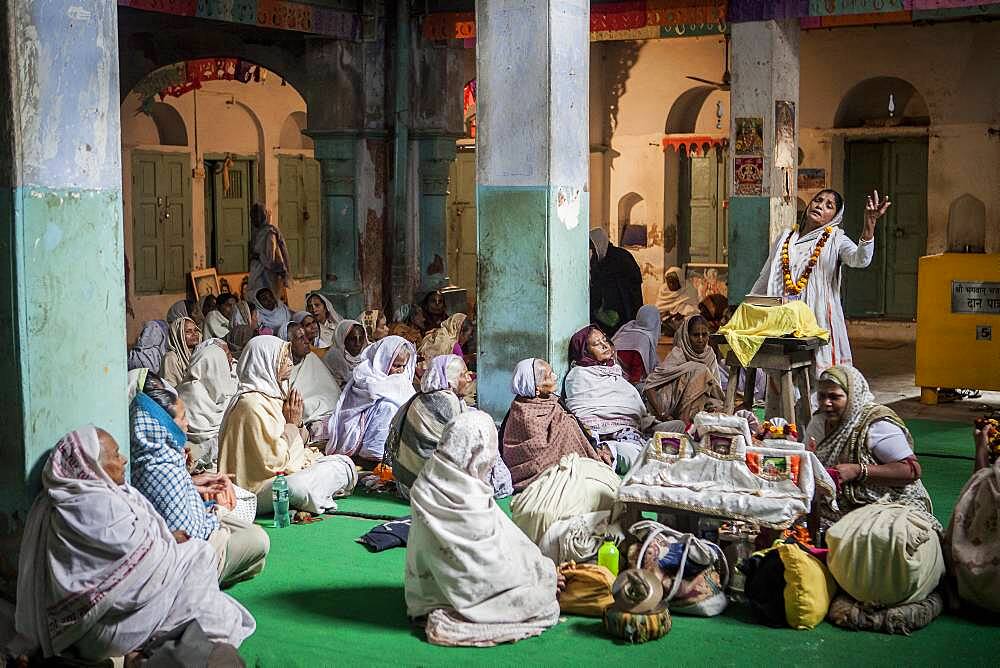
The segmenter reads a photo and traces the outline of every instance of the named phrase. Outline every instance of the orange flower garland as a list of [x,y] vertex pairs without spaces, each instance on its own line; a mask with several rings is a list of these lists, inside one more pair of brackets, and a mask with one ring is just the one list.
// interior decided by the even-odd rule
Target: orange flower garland
[[798,229],[796,225],[787,235],[782,247],[781,256],[783,275],[786,293],[793,295],[797,295],[804,291],[808,283],[809,278],[818,259],[833,230],[833,226],[827,226],[814,247],[805,269],[802,274],[796,281],[792,280],[789,258],[789,246],[792,233]]

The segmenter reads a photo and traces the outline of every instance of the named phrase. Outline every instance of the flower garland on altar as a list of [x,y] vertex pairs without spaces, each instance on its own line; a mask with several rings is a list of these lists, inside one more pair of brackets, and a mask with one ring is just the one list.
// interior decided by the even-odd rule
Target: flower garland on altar
[[792,234],[799,228],[796,224],[786,237],[782,247],[781,258],[785,289],[787,294],[798,295],[806,288],[810,275],[820,256],[823,248],[834,230],[832,226],[827,226],[814,247],[805,269],[800,277],[796,281],[792,280],[789,258],[789,246]]

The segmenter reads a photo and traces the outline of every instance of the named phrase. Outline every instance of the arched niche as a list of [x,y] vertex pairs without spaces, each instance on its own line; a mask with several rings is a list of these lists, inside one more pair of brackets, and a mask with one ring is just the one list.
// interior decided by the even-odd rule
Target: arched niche
[[714,86],[697,86],[684,92],[675,100],[668,113],[665,125],[665,134],[682,133],[694,133],[698,119],[705,102],[711,94],[717,90]]
[[[894,77],[875,77],[863,81],[852,87],[842,98],[835,116],[834,127],[843,128],[899,126],[926,126],[930,124],[930,114],[924,98],[913,85],[902,79]],[[894,108],[891,117],[889,109],[890,94]]]
[[188,146],[188,138],[186,126],[182,117],[175,108],[168,104],[161,102],[154,102],[149,110],[149,115],[152,119],[156,127],[160,145],[173,146]]
[[955,199],[949,207],[948,230],[948,252],[985,252],[986,228],[986,208],[983,202],[970,194],[966,193]]
[[307,120],[306,113],[302,111],[296,111],[289,114],[286,118],[281,128],[279,140],[279,145],[281,149],[300,150],[309,150],[313,149],[313,140],[302,132],[307,128]]
[[636,192],[629,192],[620,198],[618,204],[618,225],[619,235],[618,244],[624,246],[645,246],[647,241],[645,206],[644,198]]

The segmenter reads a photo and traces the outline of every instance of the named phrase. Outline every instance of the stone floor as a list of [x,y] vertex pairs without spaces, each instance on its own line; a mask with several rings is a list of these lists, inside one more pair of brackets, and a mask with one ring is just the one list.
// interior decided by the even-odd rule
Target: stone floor
[[966,400],[932,406],[925,406],[919,402],[920,388],[914,384],[915,344],[859,340],[852,342],[855,365],[865,374],[878,401],[891,407],[904,419],[915,418],[970,422],[976,417],[991,411],[1000,410],[1000,392],[982,392],[982,397],[974,400]]

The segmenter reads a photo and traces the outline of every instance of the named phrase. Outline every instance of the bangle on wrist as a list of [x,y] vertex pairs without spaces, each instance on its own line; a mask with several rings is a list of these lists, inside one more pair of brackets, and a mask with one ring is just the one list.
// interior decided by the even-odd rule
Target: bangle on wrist
[[864,482],[868,477],[869,473],[869,469],[867,464],[863,462],[859,464],[860,470],[858,477],[856,478],[856,482]]

